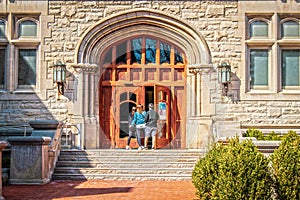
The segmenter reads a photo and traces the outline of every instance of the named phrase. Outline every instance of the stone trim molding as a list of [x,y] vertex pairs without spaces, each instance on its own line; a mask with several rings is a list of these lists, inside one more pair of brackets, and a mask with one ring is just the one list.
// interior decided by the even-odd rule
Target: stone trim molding
[[194,64],[198,63],[205,64],[211,64],[211,57],[208,45],[202,36],[188,24],[177,18],[156,10],[141,8],[143,9],[134,9],[116,14],[99,21],[99,22],[86,31],[76,47],[75,63],[92,63],[94,64],[99,63],[99,59],[104,50],[114,43],[131,37],[143,35],[151,35],[167,41],[171,38],[173,43],[184,51],[187,57],[189,64]]

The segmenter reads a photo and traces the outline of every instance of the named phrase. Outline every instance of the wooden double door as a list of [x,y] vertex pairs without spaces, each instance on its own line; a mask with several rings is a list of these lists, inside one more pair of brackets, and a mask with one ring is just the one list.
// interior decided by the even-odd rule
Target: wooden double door
[[[102,112],[105,113],[100,119],[100,124],[103,134],[100,140],[101,147],[120,148],[125,148],[127,144],[128,134],[128,117],[133,106],[140,104],[144,105],[145,112],[149,110],[148,105],[149,103],[153,103],[155,107],[154,108],[159,114],[160,118],[158,122],[158,131],[156,143],[157,148],[184,148],[185,140],[185,111],[184,106],[185,102],[184,87],[179,87],[158,85],[134,85],[107,87],[102,88],[107,91],[103,93],[106,94],[102,102],[103,108]],[[136,138],[132,138],[130,145],[133,149],[138,147]],[[111,101],[105,101],[106,97],[108,99],[114,99]],[[112,96],[107,96],[109,94]]]

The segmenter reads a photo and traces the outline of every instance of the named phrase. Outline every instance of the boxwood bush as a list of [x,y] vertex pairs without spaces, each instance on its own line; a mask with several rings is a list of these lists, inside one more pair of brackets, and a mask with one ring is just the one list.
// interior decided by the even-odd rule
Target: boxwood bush
[[281,140],[282,136],[278,134],[273,131],[269,133],[266,136],[261,130],[250,128],[249,129],[248,128],[244,134],[243,132],[243,137],[254,137],[258,140],[273,140],[271,141],[277,140]]
[[300,137],[293,131],[289,131],[282,141],[279,147],[274,152],[271,156],[271,160],[272,164],[275,184],[278,199],[300,199]]
[[272,192],[272,184],[273,184],[268,164],[268,159],[258,151],[256,146],[251,141],[247,140],[240,142],[238,138],[234,138],[229,140],[227,145],[217,144],[219,143],[214,144],[211,150],[202,158],[198,161],[192,173],[192,180],[196,190],[196,194],[201,200],[212,199],[229,199],[233,200],[238,199],[270,199]]

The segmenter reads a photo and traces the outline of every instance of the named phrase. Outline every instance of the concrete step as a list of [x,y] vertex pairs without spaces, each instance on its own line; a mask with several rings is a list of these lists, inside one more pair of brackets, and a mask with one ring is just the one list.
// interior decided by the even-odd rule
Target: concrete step
[[195,165],[199,158],[205,155],[204,150],[157,150],[153,151],[149,150],[139,151],[135,150],[113,149],[108,150],[62,150],[61,152],[54,172],[52,178],[56,180],[77,180],[96,179],[119,180],[168,180],[191,180],[191,173]]
[[104,162],[106,163],[94,161],[96,162],[90,162],[82,161],[84,162],[65,161],[61,161],[57,163],[56,167],[63,167],[82,168],[86,168],[105,167],[110,167],[127,168],[144,167],[152,168],[153,167],[164,168],[168,167],[172,167],[189,168],[194,167],[195,162],[161,162],[157,163],[151,162],[147,163],[143,162]]
[[129,174],[131,175],[125,174],[62,174],[56,175],[58,174],[53,174],[53,179],[56,180],[143,180],[141,181],[148,180],[162,180],[166,181],[177,180],[191,180],[191,174],[155,174],[149,173],[151,174]]
[[79,168],[65,167],[55,168],[55,173],[66,174],[107,174],[105,173],[114,174],[151,174],[149,173],[156,174],[190,174],[190,172],[194,169],[192,168],[176,168],[178,167],[172,168],[171,167],[165,168],[155,168],[157,167],[151,168],[144,168],[140,167],[130,168],[120,168],[112,167],[92,168]]
[[166,162],[170,162],[174,161],[181,162],[195,162],[198,158],[194,156],[152,156],[146,155],[144,156],[108,156],[94,157],[88,156],[90,157],[78,156],[71,156],[59,157],[59,161],[89,161],[87,162],[98,160],[96,161],[103,162],[131,162],[135,161],[146,162],[161,162],[159,161]]

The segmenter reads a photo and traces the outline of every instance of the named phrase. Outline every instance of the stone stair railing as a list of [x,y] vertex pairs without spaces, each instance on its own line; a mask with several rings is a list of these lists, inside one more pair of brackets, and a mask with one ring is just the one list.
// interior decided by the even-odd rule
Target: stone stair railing
[[30,126],[33,128],[32,132],[30,136],[11,136],[7,138],[7,140],[11,146],[10,165],[10,171],[9,184],[44,184],[50,182],[60,151],[61,147],[61,135],[63,123],[59,122],[55,120],[34,120],[30,122]]

